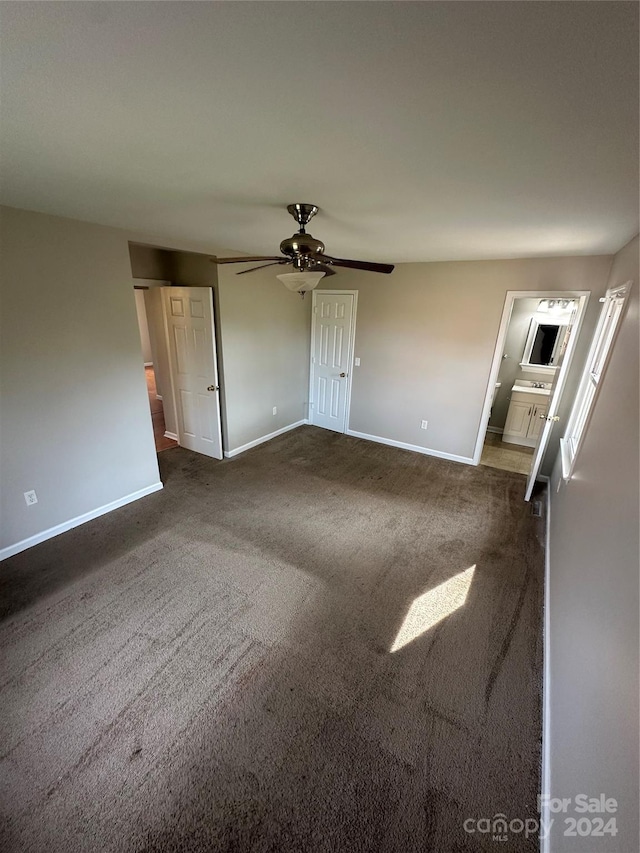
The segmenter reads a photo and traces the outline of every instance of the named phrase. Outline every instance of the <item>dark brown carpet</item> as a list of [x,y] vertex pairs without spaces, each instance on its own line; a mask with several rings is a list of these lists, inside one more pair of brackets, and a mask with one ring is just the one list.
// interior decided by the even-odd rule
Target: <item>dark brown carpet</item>
[[[523,475],[442,461],[305,426],[232,460],[217,463],[177,447],[160,455],[164,490],[6,561],[0,568],[2,587],[2,850],[7,851],[273,851],[278,853],[364,851],[415,852],[496,850],[492,836],[464,833],[463,820],[505,814],[510,818],[535,817],[539,778],[542,586],[543,564],[542,525],[523,501]],[[465,604],[395,652],[389,651],[414,599],[450,580],[475,565]],[[536,850],[538,841],[517,835],[500,850]]]

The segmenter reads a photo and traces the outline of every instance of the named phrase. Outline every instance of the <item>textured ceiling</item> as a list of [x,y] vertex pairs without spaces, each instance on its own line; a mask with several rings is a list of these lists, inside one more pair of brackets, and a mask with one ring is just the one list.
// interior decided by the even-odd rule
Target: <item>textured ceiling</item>
[[171,239],[191,239],[248,252],[273,252],[295,226],[283,207],[290,201],[312,202],[322,209],[310,230],[336,255],[394,262],[611,252],[618,249],[638,230],[638,5],[624,2],[284,2],[0,3],[2,30],[2,203],[153,233]]

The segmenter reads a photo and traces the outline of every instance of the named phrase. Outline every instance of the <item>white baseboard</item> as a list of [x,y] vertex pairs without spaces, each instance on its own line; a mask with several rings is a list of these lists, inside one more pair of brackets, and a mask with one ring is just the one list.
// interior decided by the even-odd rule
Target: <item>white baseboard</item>
[[164,436],[166,438],[171,439],[175,441],[178,441],[178,437],[176,433],[165,431]]
[[402,449],[411,451],[426,455],[466,464],[474,464],[472,457],[465,457],[434,450],[427,448],[377,436],[366,434],[348,429],[346,432],[347,435]]
[[14,555],[67,531],[152,493],[162,489],[164,484],[158,482],[135,492],[43,531],[28,538],[0,550],[0,562]]
[[[550,766],[551,756],[550,723],[550,573],[550,536],[551,496],[550,479],[546,477],[549,486],[547,493],[545,543],[543,638],[542,721],[541,793],[543,804],[540,811],[541,824],[548,826],[552,815],[548,805],[548,801],[551,795],[551,770]],[[540,853],[550,853],[551,849],[550,832],[546,837],[540,839]]]
[[224,451],[225,458],[232,458],[252,448],[270,440],[282,434],[297,428],[308,423],[308,419],[303,419],[299,421],[279,429],[271,433],[254,440],[232,450],[228,451]]
[[163,401],[163,397],[161,395],[157,394],[156,395],[156,399],[160,401]]
[[144,362],[145,369],[147,367],[153,367],[153,362]]
[[504,431],[503,428],[488,426],[486,432],[502,435]]

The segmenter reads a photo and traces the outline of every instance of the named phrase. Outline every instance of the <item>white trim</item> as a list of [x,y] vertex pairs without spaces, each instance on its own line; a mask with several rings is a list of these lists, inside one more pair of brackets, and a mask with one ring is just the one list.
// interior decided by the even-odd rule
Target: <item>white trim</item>
[[4,560],[27,549],[96,518],[162,489],[164,484],[158,482],[76,517],[50,528],[0,550],[0,561]]
[[[633,281],[630,280],[622,284],[607,289],[604,297],[599,300],[603,304],[591,342],[588,355],[580,378],[563,436],[560,441],[562,468],[562,479],[565,483],[570,481],[587,430],[598,398],[603,378],[606,372],[618,334],[624,321],[625,311]],[[600,371],[598,378],[590,371],[603,343],[611,302],[617,300],[622,302]],[[576,446],[573,446],[573,435],[575,431],[575,422],[579,411],[588,403],[586,416]],[[593,392],[588,402],[585,387],[588,383]]]
[[308,416],[307,422],[313,425],[314,403],[313,397],[315,334],[316,298],[317,294],[353,295],[353,305],[350,335],[350,346],[349,367],[345,411],[345,434],[349,434],[350,411],[354,364],[358,297],[359,290],[350,290],[314,289],[312,299],[311,337],[310,346],[309,389]]
[[447,453],[403,442],[363,433],[353,430],[347,429],[346,434],[350,436],[394,447],[415,452],[422,454],[465,464],[473,464],[472,458]]
[[163,401],[163,397],[161,395],[157,394],[156,395],[156,399],[160,401]]
[[178,437],[176,433],[165,431],[164,436],[165,438],[173,440],[177,442],[178,441]]
[[486,432],[495,434],[499,434],[502,435],[504,431],[503,428],[488,426]]
[[557,366],[535,365],[528,363],[521,362],[519,365],[521,371],[526,373],[539,374],[553,376],[557,370]]
[[153,367],[153,362],[144,362],[145,369],[147,367]]
[[294,423],[293,423],[245,444],[230,451],[224,451],[224,458],[232,458],[252,448],[268,441],[282,434],[309,423],[308,419],[303,419]]
[[[551,815],[549,807],[549,799],[551,795],[551,752],[550,723],[550,572],[550,528],[551,506],[551,491],[549,478],[547,478],[548,485],[547,492],[545,546],[545,555],[543,621],[543,658],[542,699],[541,790],[541,807],[540,811],[541,825],[549,826]],[[540,847],[541,853],[550,853],[551,849],[550,830],[544,838],[540,838]]]

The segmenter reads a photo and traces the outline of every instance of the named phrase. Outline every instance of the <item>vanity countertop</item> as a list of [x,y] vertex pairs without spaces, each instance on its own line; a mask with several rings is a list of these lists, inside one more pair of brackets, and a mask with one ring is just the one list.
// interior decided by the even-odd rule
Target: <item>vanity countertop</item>
[[522,384],[516,382],[511,389],[512,393],[515,392],[538,395],[543,396],[550,396],[551,390],[550,388],[540,388]]

